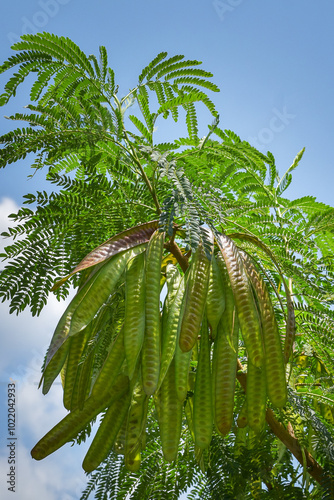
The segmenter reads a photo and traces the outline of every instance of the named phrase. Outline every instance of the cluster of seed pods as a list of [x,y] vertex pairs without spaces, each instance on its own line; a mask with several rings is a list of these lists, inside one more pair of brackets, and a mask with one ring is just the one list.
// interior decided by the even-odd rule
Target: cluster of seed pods
[[[235,391],[238,350],[241,341],[247,352],[247,378],[246,401],[237,420],[238,426],[248,425],[256,433],[264,427],[267,397],[276,408],[284,407],[287,396],[284,359],[280,336],[268,288],[252,258],[236,246],[232,239],[225,235],[214,236],[209,232],[211,253],[200,243],[191,258],[187,271],[183,273],[174,259],[167,255],[165,233],[159,230],[157,222],[153,221],[121,233],[90,253],[75,270],[90,269],[90,273],[58,323],[49,348],[42,377],[43,393],[47,393],[56,377],[61,374],[64,391],[64,405],[70,412],[36,444],[31,453],[35,459],[40,460],[73,439],[100,413],[105,411],[100,426],[83,461],[83,468],[88,472],[94,470],[113,450],[124,455],[126,468],[137,471],[141,462],[141,452],[144,448],[147,416],[150,400],[154,405],[159,426],[163,453],[166,461],[176,460],[184,415],[196,445],[200,450],[209,447],[214,426],[223,437],[229,433],[234,423]],[[124,288],[123,299],[124,318],[115,325],[108,324],[107,306],[115,295],[115,289],[120,286]],[[110,327],[114,331],[102,362],[92,347],[97,338],[110,334]]]

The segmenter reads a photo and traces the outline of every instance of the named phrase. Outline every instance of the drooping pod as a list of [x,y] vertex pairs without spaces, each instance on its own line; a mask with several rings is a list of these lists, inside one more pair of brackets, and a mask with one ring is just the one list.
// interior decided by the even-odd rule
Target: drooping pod
[[148,404],[149,398],[143,390],[141,381],[136,384],[133,392],[131,404],[128,415],[125,437],[125,464],[126,468],[132,471],[135,471],[139,469],[141,461],[141,453],[142,439],[145,432]]
[[96,469],[101,462],[107,457],[113,446],[119,431],[125,418],[126,418],[131,399],[130,390],[126,394],[111,403],[108,408],[93,440],[84,458],[82,466],[86,472],[90,472]]
[[184,295],[184,291],[185,287],[184,282],[184,277],[179,276],[179,280],[175,280],[175,283],[178,287],[175,294],[172,288],[172,292],[168,291],[168,294],[173,292],[173,299],[167,308],[163,312],[163,318],[162,322],[163,326],[162,335],[161,358],[160,370],[158,388],[160,387],[174,356],[177,345],[178,331],[180,322],[182,303]]
[[258,433],[262,430],[265,423],[266,409],[266,383],[264,370],[255,366],[249,358],[248,363],[247,375],[246,392],[247,418],[249,427],[256,433]]
[[233,241],[225,235],[220,235],[217,241],[226,265],[232,289],[238,316],[240,328],[249,358],[256,367],[261,367],[263,359],[263,350],[261,334],[261,327],[250,283],[247,275],[239,252]]
[[296,329],[296,325],[294,309],[292,298],[289,290],[286,285],[285,287],[288,313],[286,327],[286,333],[284,347],[284,359],[285,363],[288,363],[292,352],[295,337]]
[[234,399],[237,363],[239,324],[237,315],[231,310],[231,319],[224,318],[224,314],[218,326],[216,338],[214,344],[212,375],[214,390],[214,418],[216,426],[221,435],[225,436],[230,432],[233,422]]
[[257,298],[261,321],[265,355],[264,360],[265,373],[267,388],[267,394],[273,405],[279,408],[283,407],[286,403],[287,397],[287,388],[285,372],[285,367],[280,336],[274,310],[266,284],[258,271],[254,265],[252,260],[248,254],[242,252],[242,256],[246,269],[248,275],[250,279]]
[[147,395],[152,395],[156,390],[159,378],[161,341],[160,297],[160,284],[161,264],[164,244],[165,232],[156,231],[151,238],[148,245],[146,253],[146,276],[145,287],[146,291],[145,306],[145,332],[142,350],[142,377],[144,389]]
[[176,395],[175,382],[175,371],[174,362],[172,362],[169,368],[155,399],[155,404],[157,412],[159,426],[162,445],[162,449],[165,459],[169,462],[174,461],[177,457],[182,425],[182,411],[183,403],[179,401]]
[[210,269],[210,262],[207,257],[201,242],[200,242],[191,262],[186,284],[184,311],[181,324],[179,339],[179,345],[182,351],[186,352],[190,351],[196,342],[198,337],[203,316],[206,302]]
[[202,449],[207,448],[210,444],[212,436],[213,424],[212,392],[211,383],[211,372],[210,349],[210,345],[208,327],[206,317],[204,317],[201,332],[200,348],[196,376],[194,395],[194,404],[193,417],[195,440],[195,445]]
[[220,256],[218,260],[218,264],[221,274],[223,284],[225,291],[225,310],[218,325],[217,334],[214,344],[212,368],[213,399],[214,403],[214,421],[219,432],[224,436],[230,432],[232,426],[233,420],[234,399],[238,351],[239,325],[233,294],[224,259]]
[[80,362],[84,348],[91,336],[92,332],[90,325],[75,336],[69,338],[70,345],[69,348],[64,384],[63,404],[66,409],[70,410],[74,409],[75,405],[76,396],[75,392],[76,380],[80,367]]
[[48,432],[35,446],[30,453],[35,460],[40,460],[51,454],[65,444],[75,438],[80,431],[95,417],[113,402],[113,401],[123,397],[129,390],[129,378],[121,374],[115,382],[111,389],[101,397],[101,395],[95,397],[90,397],[86,400],[83,408],[74,410],[69,413]]
[[125,283],[125,313],[123,331],[124,329],[124,346],[126,359],[128,368],[129,378],[132,379],[140,353],[144,339],[145,325],[145,255],[142,253],[129,261],[126,268]]
[[93,383],[91,391],[91,396],[99,397],[108,391],[113,384],[116,378],[119,373],[125,358],[124,345],[124,333],[122,328],[115,339],[113,343],[109,346],[109,351],[106,358]]
[[146,245],[140,245],[136,247],[118,254],[114,256],[108,261],[95,273],[91,279],[82,289],[88,288],[87,292],[78,305],[73,314],[71,321],[69,335],[74,335],[83,329],[91,322],[98,311],[108,298],[114,289],[122,274],[128,261],[136,255],[144,251]]
[[78,368],[75,384],[73,391],[72,402],[72,409],[78,408],[82,409],[85,401],[89,396],[91,385],[93,364],[94,362],[95,353],[94,349],[91,349],[89,345],[86,345],[84,352],[82,357],[83,359]]
[[216,259],[214,255],[212,255],[210,270],[206,303],[207,318],[211,328],[211,335],[213,339],[215,338],[218,324],[224,311],[225,307],[225,294],[224,287],[221,275]]
[[42,392],[44,395],[48,393],[54,381],[59,374],[63,367],[68,354],[70,344],[68,337],[66,340],[56,352],[51,359],[44,370],[41,378],[39,386],[43,383]]

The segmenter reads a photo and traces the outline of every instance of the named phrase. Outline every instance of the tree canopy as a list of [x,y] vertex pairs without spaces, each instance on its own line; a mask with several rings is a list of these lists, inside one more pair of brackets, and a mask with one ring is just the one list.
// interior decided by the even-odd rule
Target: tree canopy
[[[64,404],[73,420],[79,411],[87,411],[87,421],[73,431],[71,439],[79,443],[88,437],[96,414],[89,413],[89,404],[99,403],[106,422],[109,410],[98,400],[91,400],[104,363],[108,360],[125,329],[130,296],[146,301],[131,287],[131,275],[142,281],[144,247],[146,256],[160,241],[159,291],[162,331],[172,309],[186,311],[192,280],[203,289],[195,268],[208,260],[210,270],[218,263],[227,297],[230,289],[232,329],[241,330],[242,337],[225,337],[230,360],[235,354],[233,406],[233,421],[226,433],[216,424],[207,446],[199,445],[192,426],[202,405],[196,403],[206,355],[209,369],[213,374],[219,335],[215,333],[207,301],[200,320],[200,340],[191,345],[185,397],[180,405],[180,438],[176,460],[167,463],[157,399],[170,396],[171,374],[155,396],[141,394],[137,360],[133,365],[133,384],[128,357],[126,370],[119,365],[117,375],[129,379],[133,393],[128,395],[121,379],[117,387],[118,403],[129,397],[128,407],[117,406],[116,413],[127,412],[131,401],[145,400],[147,419],[141,420],[141,465],[138,471],[123,458],[122,427],[108,454],[93,470],[82,498],[95,494],[95,498],[175,498],[188,489],[188,498],[333,498],[334,452],[334,321],[333,304],[334,209],[309,195],[292,201],[286,193],[305,150],[300,151],[284,174],[278,171],[272,153],[262,154],[231,131],[220,128],[219,115],[208,93],[220,91],[198,61],[160,53],[143,69],[132,89],[121,98],[114,72],[109,66],[106,47],[99,48],[99,56],[85,54],[70,39],[44,33],[24,36],[12,48],[17,52],[1,65],[0,72],[12,71],[0,100],[2,106],[15,96],[20,84],[31,76],[30,101],[26,113],[17,113],[8,119],[28,123],[1,136],[1,168],[28,157],[35,172],[44,169],[51,189],[27,194],[18,213],[11,216],[14,225],[2,235],[15,238],[1,256],[7,262],[0,276],[0,297],[10,303],[10,311],[18,313],[29,307],[33,315],[38,315],[52,292],[60,299],[67,297],[71,286],[77,288],[81,300],[115,260],[131,253],[116,277],[113,290],[81,325],[80,314],[70,316],[70,338],[61,337],[58,325],[43,366],[43,392],[47,392],[60,371],[64,387]],[[252,370],[258,374],[258,391],[270,396],[263,408],[266,424],[258,428],[249,418],[242,422],[245,397],[250,408]],[[155,140],[160,121],[185,122],[184,135],[161,143]],[[270,393],[271,380],[277,376],[281,357],[288,391],[276,406]],[[274,357],[262,336],[267,314],[282,346]],[[250,301],[255,323],[245,328],[244,307],[238,291],[240,279]],[[198,107],[203,106],[213,115],[205,137],[199,138]],[[259,324],[260,350],[264,349],[263,366],[252,350],[256,342],[253,326]],[[177,308],[176,278],[186,284]],[[154,272],[154,258],[144,273]],[[47,369],[56,360],[57,368]],[[202,392],[204,399],[211,390]]]

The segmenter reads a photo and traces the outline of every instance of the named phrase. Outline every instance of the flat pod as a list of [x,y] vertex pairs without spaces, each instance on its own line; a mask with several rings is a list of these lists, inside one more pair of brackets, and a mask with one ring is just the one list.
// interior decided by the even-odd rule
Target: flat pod
[[67,415],[46,434],[35,446],[30,453],[35,460],[40,460],[54,452],[68,442],[75,438],[78,433],[94,418],[114,401],[122,397],[129,389],[129,378],[122,375],[117,378],[111,389],[101,397],[91,397],[86,400],[83,408],[74,410]]
[[130,250],[118,254],[114,256],[102,266],[96,274],[92,277],[93,282],[90,286],[89,290],[78,305],[73,314],[71,321],[69,335],[74,335],[87,326],[92,320],[101,307],[107,300],[114,289],[123,272],[128,261],[136,255],[144,251],[146,245],[141,245]]
[[172,362],[164,379],[155,401],[157,412],[163,453],[165,459],[169,462],[174,461],[177,457],[182,425],[182,402],[176,397],[175,382],[175,374],[174,363]]
[[181,325],[179,339],[179,346],[183,352],[187,352],[191,350],[197,341],[205,308],[207,295],[210,267],[210,262],[207,257],[201,242],[198,246],[192,261],[190,265],[191,267],[187,278],[184,309]]
[[221,318],[225,308],[225,294],[223,282],[221,275],[221,273],[214,255],[212,255],[208,287],[207,297],[206,302],[206,306],[207,318],[211,328],[211,335],[214,340],[218,324]]
[[249,427],[256,433],[260,433],[263,428],[265,423],[266,407],[266,383],[264,369],[258,368],[249,359],[248,362],[246,392],[247,418]]
[[152,395],[155,391],[157,387],[159,378],[161,347],[161,330],[160,307],[160,286],[161,266],[164,244],[165,232],[156,231],[151,238],[146,250],[146,273],[145,288],[146,292],[145,303],[145,332],[142,350],[142,373],[143,387],[147,395]]
[[197,369],[194,394],[194,404],[193,419],[195,439],[195,445],[202,449],[207,448],[210,444],[212,436],[213,424],[212,392],[211,385],[211,373],[210,350],[210,345],[208,329],[206,318],[204,318],[201,331],[200,349]]
[[261,333],[261,327],[252,292],[251,286],[238,250],[232,240],[225,235],[220,235],[217,241],[224,259],[232,289],[238,316],[241,331],[249,357],[253,364],[258,367],[262,367],[263,357],[263,351]]
[[143,343],[145,330],[145,255],[142,253],[130,260],[126,266],[125,283],[125,300],[124,335],[124,345],[125,353],[130,379],[132,379]]
[[274,310],[266,284],[250,258],[246,253],[242,252],[242,257],[244,261],[246,269],[251,281],[257,299],[261,321],[265,355],[264,362],[268,397],[274,406],[281,408],[286,404],[287,396],[287,387],[285,373],[285,367],[280,336]]

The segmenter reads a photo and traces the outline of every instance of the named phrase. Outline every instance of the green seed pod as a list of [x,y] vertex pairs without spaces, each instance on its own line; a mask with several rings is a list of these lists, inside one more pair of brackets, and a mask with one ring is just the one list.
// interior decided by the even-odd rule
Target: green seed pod
[[112,402],[104,416],[96,434],[84,458],[82,466],[86,472],[90,472],[96,469],[103,460],[107,457],[113,446],[118,433],[127,414],[131,399],[131,395],[129,391],[127,394]]
[[225,235],[220,235],[217,241],[226,265],[233,293],[240,327],[249,358],[256,367],[262,367],[263,352],[260,323],[254,300],[250,283],[247,275],[239,252],[232,240]]
[[160,298],[160,283],[161,265],[165,234],[162,232],[156,231],[151,238],[146,251],[146,280],[145,284],[146,288],[145,311],[146,320],[145,332],[142,350],[142,373],[143,387],[147,395],[151,395],[155,392],[159,379],[161,340]]
[[182,425],[182,402],[177,399],[175,388],[175,371],[174,362],[172,362],[163,381],[160,389],[155,400],[161,439],[162,443],[162,449],[165,459],[169,462],[174,461],[177,457]]
[[225,308],[225,293],[222,279],[221,275],[216,259],[214,255],[212,255],[207,295],[206,304],[207,317],[211,328],[211,335],[213,339],[215,338],[218,324],[223,313]]
[[288,363],[290,356],[292,352],[294,340],[295,339],[296,327],[294,308],[291,296],[289,291],[286,287],[286,294],[288,313],[286,328],[286,333],[284,347],[284,357],[285,363]]
[[113,384],[116,377],[120,371],[122,365],[125,358],[124,345],[124,333],[122,328],[113,343],[109,348],[109,352],[93,384],[91,392],[91,396],[95,396],[98,397],[108,391]]
[[145,255],[142,253],[129,261],[126,268],[125,289],[125,307],[124,330],[124,343],[125,355],[128,367],[129,374],[129,378],[132,379],[137,363],[143,343],[145,328],[145,285],[144,281],[145,277]]
[[262,328],[265,355],[264,362],[267,391],[268,396],[273,405],[279,408],[283,407],[286,403],[287,397],[287,388],[285,372],[285,367],[280,337],[277,323],[273,307],[267,287],[261,275],[255,267],[250,257],[246,253],[242,252],[242,256],[246,269],[248,275],[251,281],[258,303]]
[[74,335],[87,326],[92,320],[103,304],[105,303],[115,287],[125,269],[127,262],[136,255],[144,251],[146,245],[141,245],[118,254],[114,256],[103,265],[84,286],[82,290],[88,289],[75,310],[72,317],[69,335]]
[[177,342],[175,350],[175,358],[174,356],[175,364],[175,387],[176,393],[178,400],[182,402],[186,399],[188,390],[188,381],[190,365],[191,359],[192,359],[193,349],[187,352],[183,352]]
[[84,405],[85,400],[89,397],[90,390],[92,377],[92,371],[95,354],[94,350],[89,348],[89,345],[86,345],[85,350],[82,357],[83,361],[79,364],[77,375],[73,392],[72,403],[72,410],[78,408],[82,409]]
[[77,409],[69,413],[40,440],[31,451],[32,458],[40,460],[51,454],[65,444],[75,438],[80,431],[84,429],[87,424],[114,401],[123,397],[129,390],[129,379],[123,375],[120,375],[115,382],[111,389],[101,397],[91,397],[87,399],[82,410]]
[[[174,294],[174,287],[171,293],[174,295],[174,299],[168,307],[168,315],[164,309],[162,324],[166,324],[162,332],[162,343],[161,358],[159,380],[157,388],[160,387],[174,356],[177,343],[180,314],[184,293],[185,286],[184,283],[184,278],[179,277],[181,279],[174,281],[179,284],[176,294]],[[166,320],[164,320],[164,315],[168,316]]]
[[199,357],[196,376],[194,396],[194,406],[193,419],[194,425],[195,443],[199,448],[203,449],[207,448],[210,444],[212,436],[213,422],[212,394],[211,381],[210,343],[209,338],[208,327],[206,317],[204,317],[201,331],[201,335]]
[[140,382],[136,384],[133,392],[131,404],[127,420],[127,425],[125,439],[125,464],[126,468],[132,471],[135,471],[139,469],[141,461],[141,454],[142,438],[145,433],[145,429],[147,414],[149,397],[145,393]]
[[187,352],[191,350],[197,341],[204,312],[206,302],[210,269],[210,262],[207,257],[201,242],[198,246],[191,263],[186,285],[184,310],[180,329],[179,344],[182,351]]
[[74,403],[77,396],[74,391],[76,379],[78,374],[80,360],[85,346],[91,337],[92,333],[92,329],[89,324],[89,326],[75,336],[68,339],[70,343],[67,362],[66,366],[66,370],[64,388],[63,402],[66,409],[70,410],[74,409]]
[[[213,395],[214,401],[214,418],[216,426],[220,434],[224,436],[230,432],[233,422],[234,396],[237,365],[238,341],[239,327],[237,315],[230,308],[226,308],[218,326],[216,338],[214,344],[212,372],[212,376],[214,391]],[[232,298],[233,302],[233,296],[231,292]]]
[[247,379],[246,390],[247,417],[249,426],[255,433],[259,433],[262,430],[265,423],[266,409],[266,383],[264,369],[258,368],[249,359],[248,361]]
[[124,420],[115,440],[114,445],[114,451],[116,454],[123,455],[125,454],[125,440],[127,425],[127,419],[124,419]]
[[39,386],[43,383],[42,393],[47,394],[51,387],[54,381],[59,374],[63,367],[68,354],[70,344],[69,343],[68,338],[61,346],[53,356],[47,365],[43,372]]

